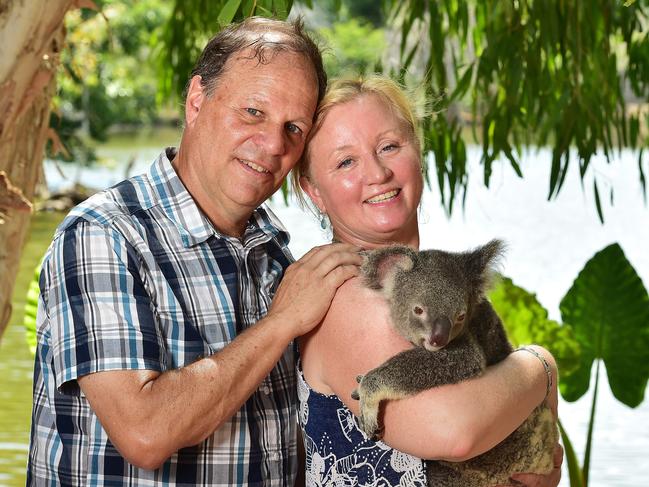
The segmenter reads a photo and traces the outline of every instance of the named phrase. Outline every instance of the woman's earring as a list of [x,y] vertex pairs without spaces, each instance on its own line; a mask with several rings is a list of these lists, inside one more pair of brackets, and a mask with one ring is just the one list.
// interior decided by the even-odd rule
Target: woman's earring
[[323,230],[326,230],[328,225],[327,226],[328,221],[327,223],[328,218],[326,213],[321,213],[320,225]]

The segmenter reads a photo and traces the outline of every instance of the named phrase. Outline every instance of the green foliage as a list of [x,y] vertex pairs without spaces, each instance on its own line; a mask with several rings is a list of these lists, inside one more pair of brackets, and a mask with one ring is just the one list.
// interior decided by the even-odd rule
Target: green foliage
[[323,52],[324,63],[328,76],[332,78],[346,76],[351,76],[374,71],[376,66],[381,63],[381,56],[386,47],[384,30],[375,28],[369,23],[360,22],[357,18],[351,18],[347,21],[335,23],[331,26],[319,29],[319,34],[325,39],[327,48]]
[[547,319],[547,312],[532,294],[517,286],[505,277],[490,295],[491,302],[503,321],[509,337],[515,344],[538,343],[549,349],[556,358],[560,372],[559,388],[563,397],[569,401],[576,401],[589,389],[592,365],[596,362],[595,381],[583,466],[580,466],[570,439],[560,423],[560,428],[564,446],[571,487],[582,487],[588,485],[588,481],[598,389],[600,359],[604,361],[613,395],[624,404],[634,408],[643,401],[649,373],[649,296],[641,280],[618,244],[612,244],[596,254],[589,260],[560,304],[563,325]]
[[174,95],[181,96],[193,67],[203,48],[211,37],[226,25],[233,21],[240,21],[247,17],[256,16],[272,17],[282,19],[286,18],[293,4],[292,0],[176,0],[172,11],[161,38],[164,48],[159,55],[159,101]]
[[563,397],[569,401],[576,401],[588,390],[593,362],[599,358],[605,362],[610,386],[615,397],[627,406],[635,407],[643,401],[646,385],[649,378],[649,296],[641,280],[618,244],[613,244],[600,251],[587,263],[562,301],[560,305],[563,320],[572,328],[582,350],[579,367],[577,371],[560,384]]
[[26,339],[30,350],[32,354],[35,354],[37,343],[37,331],[36,321],[38,304],[39,290],[39,280],[41,265],[40,263],[34,271],[33,279],[30,282],[25,301],[23,323],[25,330]]
[[635,407],[643,401],[649,373],[649,362],[646,357],[649,346],[649,296],[641,280],[618,244],[612,244],[596,254],[587,263],[560,304],[562,317],[574,331],[575,336],[581,347],[580,366],[574,373],[560,381],[560,391],[566,400],[573,401],[579,398],[589,389],[592,364],[596,363],[595,382],[583,466],[578,472],[574,459],[568,462],[572,487],[588,486],[588,481],[601,361],[605,363],[610,386],[614,396],[628,406]]
[[[59,92],[54,101],[54,109],[50,124],[58,133],[66,151],[57,155],[60,159],[85,163],[94,161],[94,154],[83,137],[101,141],[105,140],[109,129],[116,124],[143,125],[152,123],[158,119],[158,109],[156,102],[155,64],[150,61],[154,48],[156,39],[167,15],[167,8],[163,0],[121,1],[111,0],[101,3],[101,13],[87,10],[73,10],[66,15],[67,47],[62,53],[62,70],[58,77]],[[50,146],[50,156],[57,148]]]
[[583,487],[584,485],[582,472],[573,446],[571,441],[560,420],[559,419],[558,424],[562,440],[569,476],[570,487]]
[[535,295],[514,284],[510,278],[502,278],[498,285],[490,294],[490,299],[494,308],[502,320],[509,338],[515,346],[533,343],[541,345],[551,351],[556,360],[560,371],[562,380],[576,370],[579,366],[580,348],[572,333],[572,329],[548,318],[548,312],[538,301]]
[[[329,14],[329,20],[332,24],[336,20],[345,22],[353,18],[370,23],[375,27],[381,27],[385,25],[385,17],[382,2],[375,0],[318,0],[317,6]],[[309,2],[297,2],[306,4],[310,8],[314,7]]]
[[[422,0],[385,1],[392,9],[391,23],[401,26],[401,76],[424,80],[428,101],[436,104],[437,118],[425,120],[426,138],[425,150],[434,152],[442,202],[450,213],[455,199],[466,192],[469,178],[461,127],[471,125],[483,150],[482,160],[484,184],[489,185],[493,162],[500,157],[506,158],[516,173],[522,175],[517,158],[523,145],[553,145],[549,198],[555,197],[562,187],[571,159],[571,149],[576,151],[581,177],[585,178],[593,155],[601,150],[608,158],[616,146],[649,146],[649,114],[641,110],[627,111],[624,89],[646,104],[649,96],[649,38],[646,0],[624,3],[617,1],[579,2],[523,0],[516,2],[461,0],[426,2]],[[641,182],[645,188],[642,154],[638,162]],[[599,191],[595,194],[598,213],[603,220]],[[597,174],[592,174],[593,184],[597,183]]]

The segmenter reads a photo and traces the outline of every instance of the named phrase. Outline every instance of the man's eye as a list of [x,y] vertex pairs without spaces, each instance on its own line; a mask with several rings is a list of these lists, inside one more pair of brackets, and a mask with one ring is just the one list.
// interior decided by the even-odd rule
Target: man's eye
[[290,123],[289,123],[286,125],[287,131],[293,134],[300,134],[302,133],[302,129],[298,126],[294,124]]
[[254,116],[259,116],[261,112],[259,112],[261,111],[254,108],[248,107],[245,110],[250,114]]
[[396,144],[388,144],[384,146],[381,149],[382,152],[389,152],[398,148],[399,146]]

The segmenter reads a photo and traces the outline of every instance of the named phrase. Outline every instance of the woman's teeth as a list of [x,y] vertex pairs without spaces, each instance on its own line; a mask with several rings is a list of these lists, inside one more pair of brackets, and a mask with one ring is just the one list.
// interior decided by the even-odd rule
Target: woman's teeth
[[385,201],[391,199],[397,195],[399,191],[400,190],[394,190],[387,192],[365,200],[369,203],[376,203]]

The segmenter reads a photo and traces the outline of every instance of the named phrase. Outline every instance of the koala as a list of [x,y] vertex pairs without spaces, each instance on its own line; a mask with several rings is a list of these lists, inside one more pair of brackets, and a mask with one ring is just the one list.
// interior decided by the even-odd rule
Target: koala
[[[360,272],[365,284],[383,294],[388,302],[393,324],[397,331],[416,347],[396,355],[358,379],[359,385],[351,397],[360,400],[359,425],[369,436],[379,438],[381,432],[378,422],[379,407],[382,400],[403,398],[436,386],[456,383],[482,374],[485,368],[502,360],[513,351],[500,319],[485,296],[495,274],[495,269],[504,251],[504,243],[498,239],[472,251],[457,253],[434,250],[418,252],[404,246],[393,246],[368,252]],[[462,462],[426,461],[428,485],[445,487],[480,487],[511,484],[510,475],[522,472],[549,474],[553,467],[553,451],[559,437],[556,422],[549,407],[544,403],[535,409],[520,427],[494,448],[475,458]]]

